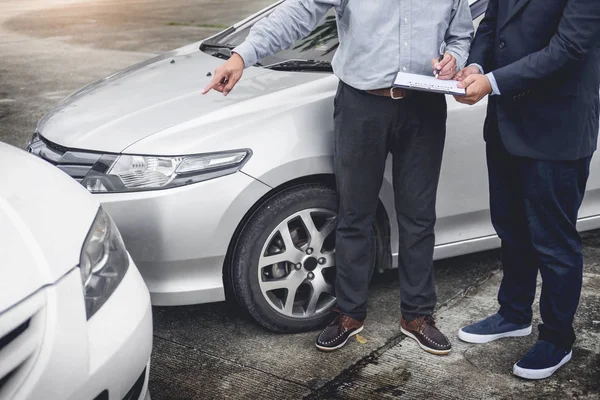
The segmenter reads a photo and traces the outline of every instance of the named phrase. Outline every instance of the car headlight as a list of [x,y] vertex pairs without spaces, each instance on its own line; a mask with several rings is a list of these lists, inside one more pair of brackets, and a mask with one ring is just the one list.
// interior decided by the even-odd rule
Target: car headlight
[[186,185],[234,173],[238,171],[249,158],[251,154],[250,150],[239,150],[230,152],[172,157],[133,155],[104,155],[95,165],[83,180],[82,185],[91,192],[95,193],[110,192],[124,192],[163,189]]
[[91,318],[102,306],[113,293],[123,278],[129,266],[129,257],[120,234],[115,224],[108,214],[100,208],[96,218],[83,246],[80,261],[80,267],[87,319]]

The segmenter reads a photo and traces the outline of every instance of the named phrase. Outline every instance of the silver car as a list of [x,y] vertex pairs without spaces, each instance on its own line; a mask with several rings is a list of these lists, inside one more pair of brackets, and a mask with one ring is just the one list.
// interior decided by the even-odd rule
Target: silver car
[[[269,14],[281,1],[212,37],[138,64],[94,83],[71,95],[40,121],[29,150],[57,166],[91,191],[113,217],[149,288],[154,305],[180,305],[222,301],[228,293],[262,325],[271,330],[290,332],[311,329],[325,322],[334,303],[336,198],[332,161],[333,99],[338,82],[329,65],[338,44],[334,13],[328,14],[309,37],[247,69],[241,81],[227,98],[217,93],[200,95],[215,68],[231,55],[231,48],[242,43],[252,25]],[[439,189],[436,259],[496,248],[499,243],[489,219],[485,150],[482,134],[486,103],[469,108],[448,97],[448,134]],[[396,246],[398,235],[394,206],[391,174],[389,167],[382,187],[372,250],[376,257],[373,267],[382,270],[397,266]],[[581,230],[600,227],[599,176],[592,172],[585,203],[581,209]],[[471,4],[476,25],[487,5],[487,0],[477,0]]]

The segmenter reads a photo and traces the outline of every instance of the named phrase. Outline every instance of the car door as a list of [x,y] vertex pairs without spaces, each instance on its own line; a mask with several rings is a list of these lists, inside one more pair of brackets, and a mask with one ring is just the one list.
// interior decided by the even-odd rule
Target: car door
[[[449,250],[452,243],[456,247],[462,247],[459,242],[470,241],[496,235],[490,220],[487,169],[485,151],[485,143],[483,139],[483,127],[487,109],[487,97],[476,105],[470,106],[459,103],[451,96],[446,96],[448,104],[447,136],[439,187],[437,209],[438,216],[437,231],[437,245],[448,245],[444,248]],[[476,30],[484,15],[480,15],[473,21]],[[481,7],[484,2],[478,1],[476,7]],[[450,255],[439,249],[440,255]],[[458,250],[450,252],[462,253]]]
[[[475,106],[464,106],[448,95],[448,132],[438,195],[437,211],[439,220],[436,229],[437,239],[436,258],[447,257],[497,247],[499,243],[490,220],[487,172],[485,157],[485,146],[482,133],[487,103],[487,98]],[[582,231],[600,228],[600,158],[594,157],[591,164],[589,178],[583,203],[579,211],[578,229]],[[488,5],[482,1],[475,2],[471,1],[475,14]],[[477,28],[484,15],[475,19],[474,23]]]
[[[483,125],[486,113],[487,98],[473,106],[465,106],[455,101],[453,97],[447,95],[448,107],[447,137],[438,192],[435,258],[444,258],[497,247],[499,242],[490,220],[487,169],[485,157],[485,143],[483,139]],[[579,213],[578,229],[582,231],[600,228],[600,158],[594,157],[592,163],[585,198]],[[390,198],[392,194],[391,182],[391,159],[390,157],[382,191],[382,199]],[[487,7],[487,0],[471,1],[473,15],[476,15]],[[394,220],[392,223],[392,244],[396,243],[397,233]],[[480,15],[473,21],[476,29],[484,16]]]

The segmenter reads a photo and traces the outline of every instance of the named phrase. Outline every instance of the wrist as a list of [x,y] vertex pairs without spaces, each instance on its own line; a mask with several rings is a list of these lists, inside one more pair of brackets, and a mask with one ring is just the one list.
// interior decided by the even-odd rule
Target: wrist
[[493,92],[493,87],[491,82],[488,76],[486,75],[484,75],[485,79],[486,79],[487,85],[486,89],[487,93],[485,94],[491,95]]
[[236,65],[241,65],[242,68],[245,68],[245,62],[242,56],[236,52],[233,52],[232,55],[229,60],[233,63],[238,64]]
[[246,41],[241,44],[232,50],[232,53],[237,55],[242,59],[244,68],[247,68],[254,65],[258,62],[258,56],[255,48],[250,42]]
[[484,71],[480,64],[474,63],[470,63],[467,68],[471,71],[472,74],[484,74]]

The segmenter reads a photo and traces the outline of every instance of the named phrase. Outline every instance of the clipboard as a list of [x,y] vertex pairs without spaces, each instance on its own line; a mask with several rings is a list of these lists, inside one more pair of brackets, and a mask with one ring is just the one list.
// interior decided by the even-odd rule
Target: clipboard
[[436,77],[415,74],[400,72],[398,72],[392,86],[406,89],[451,95],[462,96],[466,95],[466,90],[457,87],[459,82],[455,80],[441,80],[434,78]]

